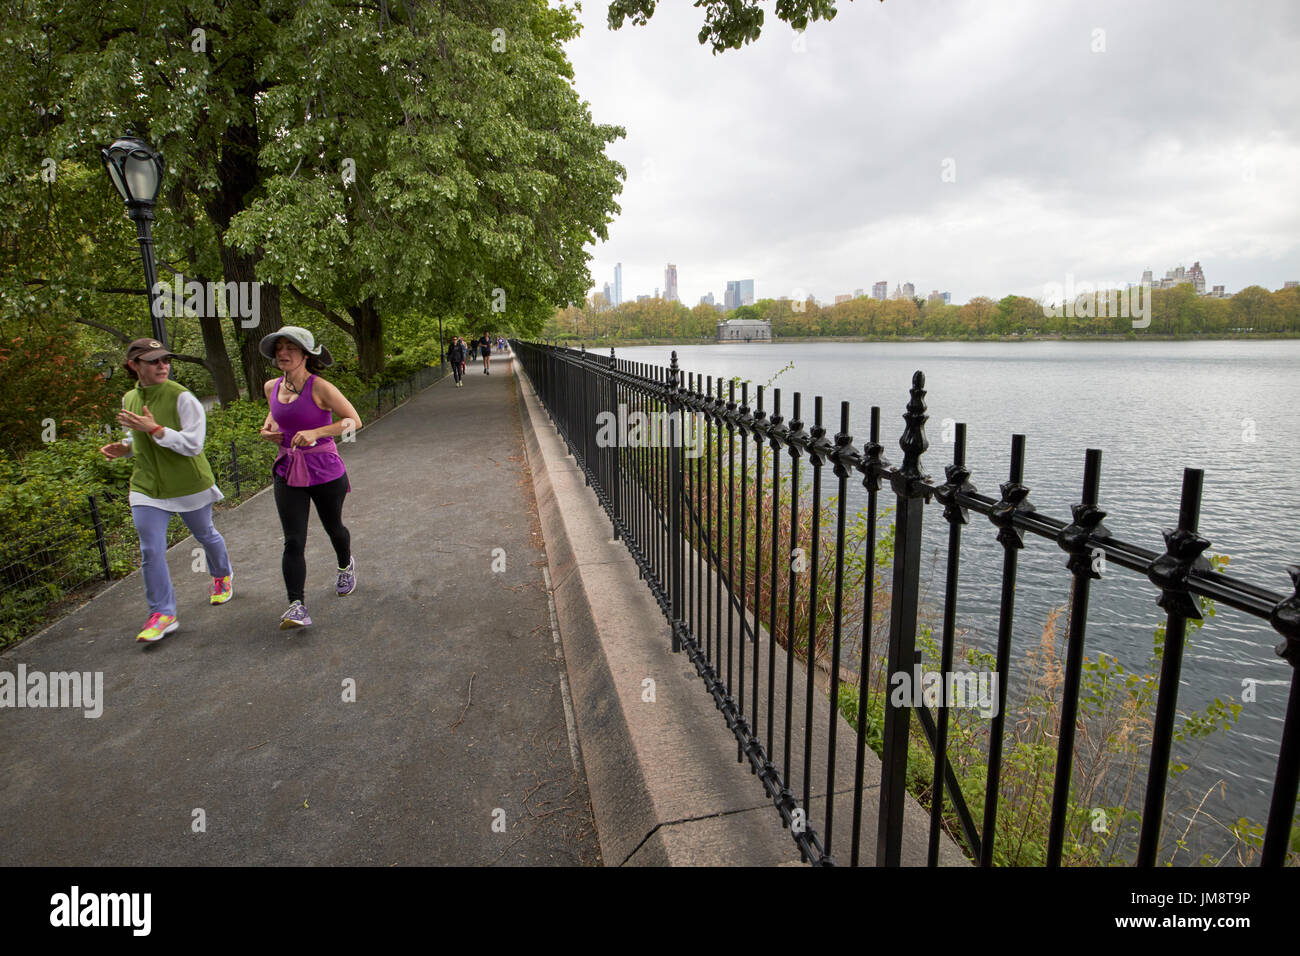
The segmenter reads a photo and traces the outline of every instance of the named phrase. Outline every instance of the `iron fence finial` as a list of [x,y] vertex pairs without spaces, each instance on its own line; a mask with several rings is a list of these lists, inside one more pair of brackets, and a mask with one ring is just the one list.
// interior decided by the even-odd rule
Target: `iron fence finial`
[[919,370],[914,373],[907,406],[904,414],[905,430],[898,443],[905,456],[897,475],[890,477],[896,494],[910,497],[920,493],[914,485],[927,479],[921,470],[920,459],[929,446],[924,427],[928,419],[927,408],[924,400],[926,394],[924,373]]

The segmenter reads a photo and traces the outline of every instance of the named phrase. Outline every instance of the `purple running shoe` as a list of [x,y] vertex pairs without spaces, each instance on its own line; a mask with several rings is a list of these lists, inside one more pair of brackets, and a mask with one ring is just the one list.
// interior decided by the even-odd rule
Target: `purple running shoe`
[[280,623],[280,629],[285,630],[310,626],[312,622],[302,601],[294,601],[281,618]]
[[356,588],[355,561],[354,557],[350,557],[348,567],[339,569],[336,587],[337,594],[341,596],[349,594]]

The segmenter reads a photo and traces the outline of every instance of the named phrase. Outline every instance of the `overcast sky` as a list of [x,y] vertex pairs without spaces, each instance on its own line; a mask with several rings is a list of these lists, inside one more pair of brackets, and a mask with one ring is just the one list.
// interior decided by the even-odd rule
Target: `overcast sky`
[[753,278],[757,298],[810,293],[825,301],[882,280],[914,283],[918,295],[950,290],[956,304],[978,295],[1042,295],[1047,283],[1129,281],[1200,260],[1208,285],[1277,287],[1300,274],[1300,5],[1293,0],[1241,3],[1155,0],[841,0],[835,21],[813,24],[801,38],[774,16],[771,2],[759,42],[715,56],[695,39],[704,15],[686,0],[663,0],[647,27],[606,28],[606,1],[585,0],[582,35],[567,46],[580,94],[598,122],[624,126],[628,135],[609,149],[629,172],[608,241],[592,247],[591,273],[598,291],[622,261],[624,300],[664,287],[664,264],[676,263],[681,301],[692,307],[708,291],[721,303],[727,279]]

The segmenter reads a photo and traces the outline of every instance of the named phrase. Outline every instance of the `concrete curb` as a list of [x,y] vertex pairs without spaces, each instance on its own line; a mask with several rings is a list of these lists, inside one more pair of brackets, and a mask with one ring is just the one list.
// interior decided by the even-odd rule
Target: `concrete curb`
[[[609,865],[776,865],[799,862],[799,853],[755,779],[736,762],[735,745],[685,656],[671,654],[671,631],[623,543],[614,540],[608,519],[517,365],[525,448],[533,478],[582,752],[603,859]],[[653,680],[653,702],[650,697],[645,680]]]

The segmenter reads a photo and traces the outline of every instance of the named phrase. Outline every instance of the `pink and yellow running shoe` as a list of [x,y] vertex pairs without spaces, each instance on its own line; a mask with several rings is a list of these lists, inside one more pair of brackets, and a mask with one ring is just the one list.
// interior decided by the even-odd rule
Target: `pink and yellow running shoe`
[[137,636],[136,641],[141,642],[155,642],[178,628],[178,621],[176,616],[155,612],[149,618],[144,628]]
[[231,599],[233,595],[233,589],[232,582],[233,574],[218,578],[213,578],[212,585],[210,591],[210,604],[216,605],[225,603]]

